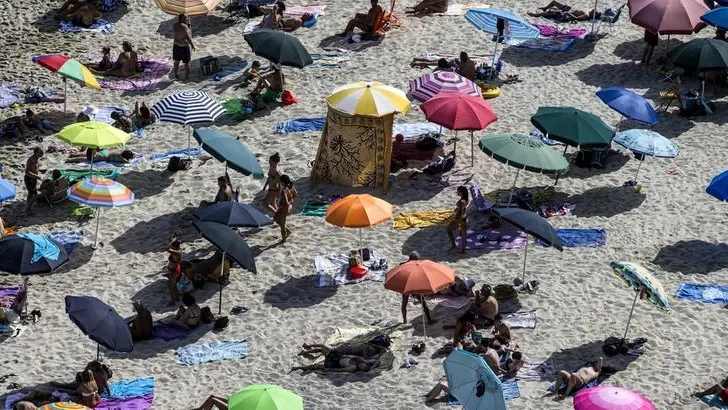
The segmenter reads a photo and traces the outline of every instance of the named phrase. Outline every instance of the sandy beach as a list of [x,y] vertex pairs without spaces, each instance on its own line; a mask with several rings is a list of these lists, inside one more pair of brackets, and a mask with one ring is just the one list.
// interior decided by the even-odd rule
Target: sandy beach
[[[282,171],[291,176],[300,196],[288,221],[293,236],[281,246],[276,225],[245,233],[246,241],[256,254],[257,275],[235,267],[223,297],[223,315],[238,304],[250,310],[230,317],[230,326],[221,333],[199,328],[184,340],[142,342],[130,354],[101,351],[116,380],[153,376],[156,382],[153,409],[180,410],[199,406],[209,394],[229,395],[252,383],[278,384],[303,397],[305,409],[445,409],[445,403],[425,404],[423,396],[444,374],[441,358],[431,358],[433,352],[453,337],[442,325],[454,323],[459,311],[430,306],[437,323],[427,327],[427,350],[411,368],[399,368],[411,345],[423,339],[420,306],[410,305],[408,322],[394,340],[395,368],[376,374],[329,374],[289,372],[290,368],[307,362],[296,356],[302,343],[323,343],[339,328],[364,327],[381,319],[401,321],[400,295],[372,281],[338,287],[314,288],[314,256],[347,252],[358,247],[359,231],[328,226],[322,218],[296,215],[307,198],[368,192],[394,204],[396,212],[453,209],[457,185],[421,185],[399,178],[388,192],[309,183],[310,163],[315,158],[321,132],[274,134],[275,123],[300,117],[325,117],[327,96],[335,87],[358,80],[377,80],[406,91],[409,80],[429,71],[410,67],[411,59],[429,52],[491,54],[493,42],[460,16],[410,17],[403,10],[415,2],[403,0],[395,5],[402,24],[388,33],[382,43],[353,53],[338,67],[285,68],[286,79],[298,102],[246,121],[219,120],[215,127],[240,138],[258,157],[267,172],[267,157],[279,151]],[[514,329],[514,338],[528,361],[550,360],[556,370],[571,370],[600,355],[605,338],[622,336],[634,295],[612,272],[608,262],[617,259],[638,263],[652,270],[667,292],[672,310],[664,313],[645,301],[636,302],[629,338],[647,337],[647,351],[640,356],[605,357],[605,364],[620,370],[605,383],[641,392],[660,409],[700,409],[708,406],[689,396],[725,378],[728,360],[723,353],[728,332],[723,324],[728,312],[722,305],[678,300],[673,295],[681,282],[728,283],[728,207],[704,192],[711,177],[725,170],[728,147],[723,134],[728,115],[724,88],[707,85],[706,94],[717,104],[717,113],[691,120],[678,116],[674,107],[653,127],[680,147],[677,159],[648,158],[640,170],[641,193],[622,184],[633,177],[638,163],[628,151],[616,145],[605,170],[574,168],[557,183],[556,196],[577,205],[571,213],[547,219],[557,228],[605,228],[606,246],[556,249],[529,245],[527,280],[540,280],[537,293],[519,296],[520,310],[537,312],[536,329]],[[98,240],[104,244],[92,252],[94,220],[78,224],[69,201],[51,208],[39,204],[33,217],[24,216],[23,164],[35,145],[46,147],[60,142],[49,134],[42,142],[0,141],[1,176],[16,183],[17,199],[3,204],[0,216],[23,231],[43,233],[61,229],[84,229],[86,236],[66,267],[53,274],[31,276],[29,309],[40,309],[43,317],[19,336],[0,342],[0,376],[13,374],[0,384],[0,395],[11,382],[28,388],[52,380],[69,380],[95,355],[96,346],[70,321],[64,311],[64,295],[93,295],[113,306],[123,317],[133,314],[132,301],[142,301],[157,319],[174,313],[176,306],[168,306],[165,248],[172,232],[180,231],[186,257],[209,254],[212,249],[191,225],[193,208],[214,196],[225,166],[214,159],[195,159],[191,169],[173,174],[145,159],[123,170],[117,180],[133,190],[137,198],[132,206],[104,211]],[[505,47],[502,74],[518,74],[523,81],[502,86],[502,95],[491,101],[498,119],[487,132],[531,132],[530,116],[541,106],[573,106],[598,115],[613,127],[621,118],[594,95],[600,87],[623,86],[659,104],[659,91],[670,87],[655,70],[658,65],[640,66],[644,30],[629,22],[628,10],[598,42],[581,41],[564,53]],[[114,57],[120,52],[122,41],[131,41],[142,57],[171,58],[173,16],[163,13],[152,0],[130,0],[131,5],[104,16],[115,25],[116,33],[60,33],[52,11],[62,3],[7,0],[0,3],[0,82],[16,82],[24,86],[45,84],[62,93],[61,77],[31,62],[33,55],[59,53],[79,58],[99,58],[102,46],[111,46]],[[365,245],[385,255],[393,268],[415,249],[424,258],[442,262],[479,284],[511,283],[522,274],[523,250],[470,251],[464,255],[450,253],[445,227],[397,230],[389,222],[363,231]],[[87,105],[133,107],[136,101],[155,102],[171,92],[188,89],[206,91],[220,99],[243,96],[248,91],[232,89],[236,74],[215,81],[196,70],[188,81],[176,81],[166,75],[158,88],[142,93],[87,89],[69,81],[68,115],[64,116],[62,104],[36,104],[0,110],[0,120],[19,115],[26,107],[66,125]],[[227,23],[221,10],[193,19],[194,59],[209,55],[235,61],[256,59],[242,36],[246,22]],[[355,12],[365,12],[369,4],[324,0],[326,8],[315,27],[294,33],[311,53],[324,53],[320,44],[342,29]],[[175,362],[175,350],[181,346],[217,340],[248,340],[247,358],[184,367]],[[187,132],[179,125],[157,122],[126,146],[144,155],[187,147]],[[472,180],[486,192],[510,188],[516,170],[485,156],[476,146]],[[511,409],[571,409],[573,399],[557,400],[547,394],[548,381],[518,381],[520,397],[507,402]],[[232,172],[233,185],[240,188],[240,201],[260,204],[263,181]],[[553,186],[553,177],[521,171],[519,187]],[[542,4],[502,0],[492,4],[523,16]],[[211,285],[196,293],[201,305],[217,308],[217,286]],[[459,169],[471,163],[467,137],[458,145]],[[62,167],[66,154],[46,153],[43,168]],[[415,107],[394,122],[424,122],[424,114]],[[486,218],[471,209],[470,225],[483,227]],[[659,42],[653,61],[666,54],[666,41]],[[589,11],[593,3],[581,0],[571,5]],[[699,80],[685,76],[684,82],[698,90]],[[710,26],[695,36],[713,36]],[[671,47],[691,37],[671,38]],[[19,281],[15,276],[0,276],[0,281]],[[622,129],[642,127],[625,121]]]

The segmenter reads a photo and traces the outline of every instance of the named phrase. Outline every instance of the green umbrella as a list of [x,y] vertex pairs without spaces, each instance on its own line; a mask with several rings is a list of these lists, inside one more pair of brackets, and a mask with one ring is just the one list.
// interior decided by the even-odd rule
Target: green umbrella
[[686,43],[679,45],[669,52],[669,56],[675,65],[687,69],[696,71],[717,70],[728,68],[728,45],[725,41],[709,38],[701,38],[692,40]]
[[567,107],[540,107],[537,112],[531,117],[531,121],[534,126],[550,138],[571,146],[602,146],[611,144],[615,131],[595,115],[575,108]]
[[262,28],[245,35],[244,38],[255,54],[277,64],[301,68],[313,64],[313,60],[308,52],[300,42],[297,37],[287,33],[275,30]]
[[479,146],[484,153],[507,165],[517,168],[517,172],[510,195],[509,204],[518,179],[521,168],[531,172],[546,173],[563,173],[568,170],[569,164],[565,157],[552,149],[551,147],[540,141],[523,134],[488,134],[480,138]]
[[251,385],[232,395],[228,399],[228,406],[229,410],[303,410],[303,399],[299,396],[277,385]]

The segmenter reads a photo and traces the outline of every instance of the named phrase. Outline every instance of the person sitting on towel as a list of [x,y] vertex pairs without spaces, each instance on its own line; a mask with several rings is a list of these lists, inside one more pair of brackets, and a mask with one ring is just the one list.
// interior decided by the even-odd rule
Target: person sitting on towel
[[366,14],[358,13],[355,14],[354,18],[349,21],[344,31],[340,36],[347,37],[353,33],[355,28],[358,28],[366,33],[373,34],[378,16],[383,12],[383,8],[378,4],[378,0],[371,0],[371,6]]
[[420,3],[410,8],[412,10],[407,10],[406,13],[413,14],[417,16],[423,16],[435,13],[443,13],[447,11],[448,5],[448,0],[422,0]]
[[[120,152],[107,152],[103,150],[94,155],[93,162],[103,162],[114,163],[129,164],[135,158],[136,154],[130,150],[124,150]],[[73,154],[64,162],[69,163],[80,163],[87,162],[88,160],[86,153],[81,153],[77,154]]]
[[232,201],[232,185],[229,176],[226,172],[226,175],[218,177],[217,181],[218,187],[218,191],[214,199],[215,200],[211,202],[204,199],[199,206],[208,206],[216,203],[223,202],[227,202]]
[[201,316],[201,308],[196,302],[195,298],[191,294],[187,293],[182,295],[182,301],[185,306],[179,308],[177,312],[173,318],[165,319],[161,320],[162,323],[184,329],[194,329],[199,325]]
[[251,95],[255,95],[262,94],[264,102],[272,102],[276,100],[278,96],[283,92],[285,84],[285,78],[282,72],[280,64],[270,63],[271,71],[267,72],[259,77],[256,87],[251,91]]
[[475,81],[476,75],[476,67],[474,61],[470,58],[466,52],[460,52],[459,59],[454,61],[454,62],[457,67],[457,73],[462,76],[472,81]]
[[[62,173],[57,169],[52,171],[50,180],[46,180],[42,182],[38,190],[39,192],[43,194],[53,202],[61,198],[65,198],[66,194],[65,189],[69,186],[68,180],[62,177]],[[54,198],[54,196],[58,196],[58,198]]]
[[101,13],[94,3],[88,0],[86,3],[76,9],[69,15],[71,22],[75,25],[79,27],[87,28],[91,27],[94,23],[96,19],[102,17]]
[[[588,365],[580,368],[575,372],[571,373],[564,370],[559,371],[555,378],[555,391],[561,396],[569,396],[575,390],[588,384],[593,380],[597,379],[602,369],[603,359],[604,358],[600,357],[588,364]],[[566,389],[562,394],[561,389],[566,384]]]
[[511,351],[507,350],[506,353],[507,357],[506,357],[504,365],[502,366],[504,371],[503,376],[503,380],[513,379],[525,362],[523,359],[522,353],[519,351]]
[[433,72],[444,71],[452,72],[453,70],[452,66],[448,60],[444,58],[440,58],[437,63],[437,65],[433,70]]
[[464,296],[471,297],[475,295],[472,290],[475,284],[473,280],[467,278],[456,274],[455,277],[454,283],[448,287],[444,288],[437,292],[437,294],[447,296]]
[[133,113],[132,120],[133,124],[137,129],[145,127],[152,124],[157,120],[153,112],[146,106],[145,102],[142,101],[141,104],[137,101],[135,104],[134,115]]
[[693,396],[698,398],[710,395],[717,394],[719,399],[725,404],[728,405],[728,377],[724,378],[720,384],[713,385],[713,386],[701,392],[697,392],[693,393]]
[[132,339],[134,342],[146,340],[151,337],[153,329],[153,319],[150,311],[144,307],[142,303],[135,301],[133,304],[136,314],[128,323],[132,335]]
[[251,67],[245,70],[241,76],[242,83],[235,86],[234,89],[237,89],[243,87],[248,87],[253,81],[257,82],[260,78],[261,63],[257,60],[252,62]]
[[122,44],[122,50],[112,68],[106,71],[99,72],[99,70],[93,73],[106,76],[127,77],[137,74],[138,65],[138,56],[137,52],[133,50],[133,46],[129,41],[124,41]]
[[454,328],[454,343],[458,343],[468,332],[469,327],[476,324],[480,327],[487,327],[494,324],[495,317],[498,313],[498,302],[493,293],[492,288],[488,285],[483,285],[480,291],[475,291],[475,300],[472,307],[460,317],[452,328]]
[[507,346],[511,340],[510,327],[505,323],[503,321],[502,315],[496,314],[494,318],[494,327],[492,331],[494,338],[499,341],[502,345]]

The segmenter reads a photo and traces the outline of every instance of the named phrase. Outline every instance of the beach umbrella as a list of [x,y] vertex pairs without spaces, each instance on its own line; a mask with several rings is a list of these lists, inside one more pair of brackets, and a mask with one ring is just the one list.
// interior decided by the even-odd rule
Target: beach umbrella
[[186,14],[189,16],[205,15],[214,10],[220,2],[220,0],[155,0],[159,8],[167,14],[175,15]]
[[440,93],[421,105],[420,108],[425,114],[426,120],[445,127],[451,130],[466,130],[470,131],[471,139],[471,167],[474,162],[474,140],[473,131],[483,129],[498,119],[493,110],[490,104],[481,98],[459,93]]
[[247,146],[237,138],[221,131],[208,128],[202,128],[194,130],[193,135],[204,150],[220,161],[225,163],[225,173],[229,167],[247,176],[251,175],[256,179],[262,179],[264,176],[263,170],[257,159]]
[[[203,221],[195,220],[193,225],[203,237],[209,241],[215,247],[222,252],[221,267],[221,275],[224,268],[224,263],[226,256],[230,258],[243,268],[251,272],[257,273],[254,258],[252,252],[242,236],[234,231],[229,227],[223,224],[216,222]],[[218,314],[221,314],[222,300],[222,281],[219,282],[219,307]]]
[[482,357],[470,352],[456,348],[448,356],[443,363],[448,383],[449,393],[458,400],[465,410],[506,410],[507,408],[501,381]]
[[616,409],[623,410],[656,410],[655,405],[643,395],[624,388],[613,386],[597,386],[585,389],[582,389],[574,395],[573,406],[575,410],[612,410]]
[[[540,240],[547,246],[553,247],[560,251],[563,251],[562,244],[551,224],[537,213],[517,208],[493,208],[494,214],[503,220],[515,226],[527,234],[529,234]],[[525,277],[528,245],[528,241],[526,241],[523,266],[522,280],[525,284]]]
[[484,153],[497,160],[507,165],[517,168],[516,174],[509,198],[509,205],[513,195],[520,171],[524,169],[528,171],[547,174],[558,173],[564,173],[568,170],[569,164],[565,157],[541,141],[522,134],[486,134],[479,140],[479,146]]
[[[498,26],[499,20],[504,25],[503,36],[512,39],[526,39],[539,37],[540,33],[538,28],[529,23],[519,16],[507,10],[495,8],[474,8],[468,10],[465,15],[466,20],[472,24],[481,31],[495,35],[499,34]],[[497,50],[499,42],[504,39],[496,39],[493,54],[492,67],[495,67],[497,59]]]
[[706,189],[706,192],[717,199],[724,201],[728,201],[728,169],[720,174],[712,178],[711,182]]
[[91,409],[83,405],[71,402],[58,402],[54,403],[46,404],[37,408],[39,410],[89,410]]
[[122,352],[131,352],[133,348],[133,343],[129,325],[113,308],[95,297],[87,296],[69,296],[65,297],[66,312],[71,320],[84,334],[97,343],[97,361],[100,357],[100,345],[113,351]]
[[64,113],[66,112],[67,100],[67,84],[66,79],[74,80],[84,86],[98,90],[100,87],[96,78],[83,64],[76,60],[59,54],[51,54],[49,55],[42,55],[33,57],[32,61],[51,71],[59,74],[63,77],[64,87]]
[[378,117],[398,112],[404,115],[410,109],[411,104],[405,93],[398,89],[386,85],[377,81],[372,82],[357,82],[344,85],[335,89],[327,98],[327,102],[331,108],[349,115],[373,116]]
[[696,33],[706,26],[700,19],[703,14],[710,9],[700,0],[628,0],[628,4],[631,22],[653,33],[664,35],[679,34],[689,34]]
[[636,302],[638,297],[647,298],[652,304],[665,311],[669,310],[667,298],[661,283],[654,278],[653,274],[643,267],[635,263],[618,261],[613,261],[610,264],[615,274],[629,286],[635,290],[635,297],[630,312],[623,339],[626,340],[627,335]]
[[63,246],[49,237],[28,233],[21,233],[7,236],[0,239],[0,271],[15,274],[26,275],[33,274],[50,273],[56,270],[68,262],[69,258]]
[[701,16],[701,20],[710,25],[723,30],[728,30],[728,9],[724,7],[720,7],[709,11]]
[[[386,273],[384,285],[385,289],[391,290],[406,295],[429,295],[437,293],[440,290],[454,283],[455,275],[454,270],[445,265],[428,260],[411,260],[395,268],[390,270]],[[423,314],[423,333],[426,338],[426,327],[424,317],[424,304],[422,304]]]
[[[690,70],[700,72],[716,70],[723,70],[728,68],[728,44],[723,40],[708,38],[702,38],[700,39],[694,39],[686,43],[680,45],[671,50],[668,54],[674,65]],[[701,99],[704,93],[705,82],[703,77],[701,93]]]
[[[169,122],[188,126],[193,124],[208,123],[214,122],[218,118],[225,112],[224,107],[212,96],[204,92],[193,90],[186,90],[173,93],[166,96],[151,107],[151,110],[159,121]],[[191,145],[190,138],[191,130],[188,128],[188,151]]]
[[362,248],[362,228],[369,227],[379,224],[388,220],[392,217],[394,207],[385,201],[367,194],[352,194],[333,203],[327,208],[325,218],[326,222],[336,226],[347,228],[359,228],[360,238],[360,251]]
[[134,193],[127,187],[113,180],[99,177],[93,177],[89,178],[85,178],[81,181],[69,187],[67,191],[68,199],[81,204],[96,208],[97,212],[96,218],[97,220],[94,244],[91,248],[95,249],[98,241],[98,233],[101,216],[101,208],[109,208],[127,206],[133,203],[134,199]]
[[[131,137],[129,133],[105,123],[97,121],[76,122],[63,128],[57,135],[60,140],[74,146],[78,146],[92,149],[94,152],[106,148],[121,146],[127,143]],[[93,172],[93,153],[90,167],[91,171],[90,176]]]
[[453,72],[443,71],[438,71],[425,74],[410,81],[410,92],[411,96],[421,102],[425,102],[441,92],[461,93],[476,97],[482,97],[482,92],[479,86],[472,81],[460,75]]
[[[614,142],[632,151],[643,156],[650,156],[664,158],[674,158],[679,154],[679,150],[671,141],[660,134],[651,130],[639,129],[633,129],[617,133]],[[641,158],[633,180],[637,182],[637,177],[639,173],[642,162],[644,162],[644,158]]]
[[299,68],[313,64],[313,60],[307,50],[295,36],[282,31],[264,28],[259,28],[248,34],[244,34],[244,38],[255,54],[277,64]]
[[303,410],[303,400],[300,396],[281,387],[276,385],[251,385],[228,397],[228,410]]
[[605,104],[625,117],[645,124],[651,125],[656,123],[659,119],[657,113],[650,103],[643,97],[629,90],[619,87],[607,87],[599,90],[595,93]]
[[194,212],[194,216],[202,221],[217,222],[232,227],[249,227],[256,228],[266,226],[272,224],[272,219],[254,207],[250,205],[232,201],[226,201],[213,204],[199,209]]
[[10,181],[0,178],[0,203],[14,198],[16,193],[15,186]]

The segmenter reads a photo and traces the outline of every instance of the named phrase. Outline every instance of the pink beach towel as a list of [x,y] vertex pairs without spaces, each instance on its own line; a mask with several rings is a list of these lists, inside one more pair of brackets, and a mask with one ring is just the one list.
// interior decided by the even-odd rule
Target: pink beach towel
[[170,72],[172,65],[168,58],[152,58],[139,61],[144,71],[134,76],[125,78],[117,77],[108,77],[99,79],[99,83],[102,88],[126,91],[152,91],[160,86],[166,75]]
[[[512,232],[505,232],[497,230],[493,230],[482,232],[476,232],[469,230],[467,232],[467,240],[466,249],[521,249],[525,247],[527,239],[527,235],[523,232],[518,231]],[[456,237],[456,247],[460,248],[460,236]]]
[[586,28],[573,28],[563,29],[553,24],[548,23],[536,22],[534,20],[531,24],[538,28],[541,36],[546,37],[557,37],[573,39],[581,39],[585,36],[588,31]]

